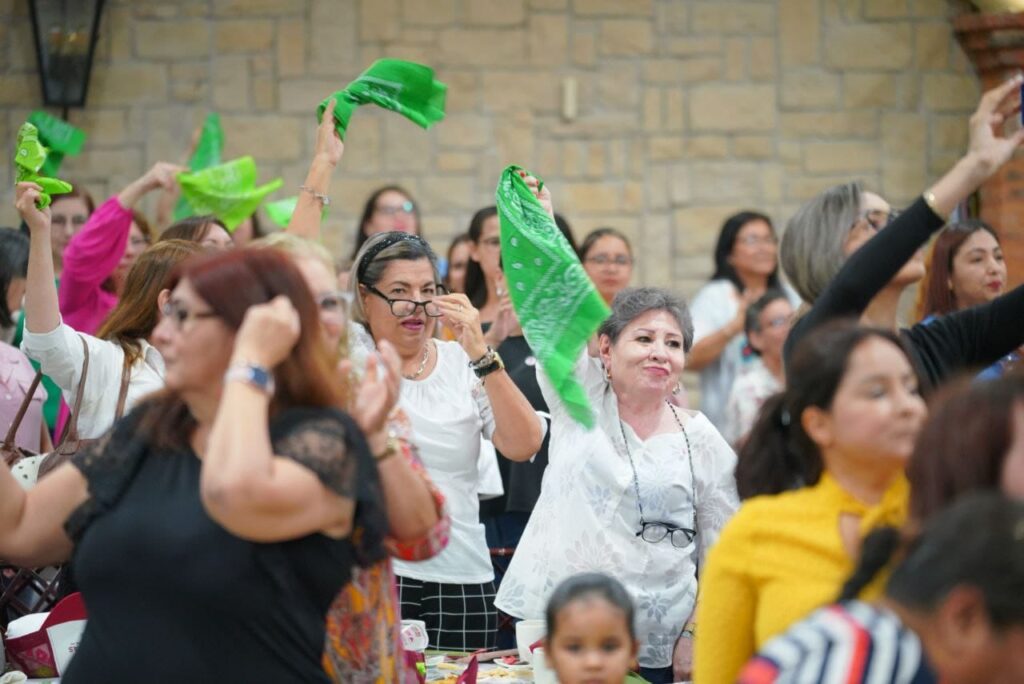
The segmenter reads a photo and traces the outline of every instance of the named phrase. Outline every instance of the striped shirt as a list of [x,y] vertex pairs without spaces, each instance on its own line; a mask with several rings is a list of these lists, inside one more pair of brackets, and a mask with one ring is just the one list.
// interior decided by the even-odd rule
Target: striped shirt
[[746,666],[737,680],[737,684],[801,684],[806,683],[829,684],[934,684],[938,681],[928,666],[918,637],[903,625],[896,615],[880,607],[857,601],[827,606],[814,612],[779,636],[770,640]]

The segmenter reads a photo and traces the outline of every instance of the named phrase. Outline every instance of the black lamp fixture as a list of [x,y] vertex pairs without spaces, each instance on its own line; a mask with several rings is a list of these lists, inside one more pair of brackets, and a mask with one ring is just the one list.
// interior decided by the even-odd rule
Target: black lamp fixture
[[99,22],[105,0],[29,0],[29,3],[44,103],[62,109],[66,120],[69,107],[84,107],[98,34]]

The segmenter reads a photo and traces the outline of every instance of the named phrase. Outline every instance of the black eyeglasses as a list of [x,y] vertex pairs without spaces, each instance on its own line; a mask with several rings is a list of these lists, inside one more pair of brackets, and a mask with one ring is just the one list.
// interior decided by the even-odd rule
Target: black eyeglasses
[[887,211],[875,209],[864,212],[858,217],[858,221],[863,220],[872,228],[876,231],[882,230],[890,225],[900,214],[902,210],[894,209]]
[[169,300],[160,308],[163,315],[173,321],[179,331],[183,329],[185,324],[189,320],[194,319],[217,318],[218,314],[212,311],[200,312],[194,312],[190,311],[179,302],[173,300]]
[[[390,298],[372,286],[364,284],[362,286],[372,293],[385,300],[389,305],[392,314],[397,317],[406,317],[414,314],[417,308],[422,306],[426,315],[430,317],[439,317],[443,314],[436,302],[432,298],[423,301],[419,301],[406,299]],[[435,296],[448,294],[447,289],[440,285],[436,285]]]
[[635,535],[650,543],[658,543],[664,540],[667,536],[670,537],[672,546],[679,548],[684,548],[693,542],[697,532],[691,529],[678,527],[662,522],[649,522],[641,519],[641,529]]

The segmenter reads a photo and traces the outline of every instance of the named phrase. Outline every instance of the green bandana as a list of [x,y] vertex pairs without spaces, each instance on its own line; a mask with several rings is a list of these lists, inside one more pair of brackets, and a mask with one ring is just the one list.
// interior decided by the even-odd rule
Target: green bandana
[[[189,169],[193,172],[200,171],[220,164],[224,140],[224,135],[218,113],[210,113],[206,118],[203,125],[194,151],[188,163]],[[183,196],[178,201],[175,207],[173,216],[175,221],[183,219],[196,213]]]
[[253,214],[266,195],[280,188],[283,182],[280,178],[256,188],[257,170],[252,156],[246,156],[226,163],[196,172],[187,172],[177,175],[184,197],[198,214],[213,214],[222,221],[230,233],[246,219]]
[[49,177],[56,175],[65,155],[75,156],[80,153],[86,138],[84,131],[59,118],[53,116],[41,110],[36,110],[29,115],[28,122],[36,126],[40,142],[48,148],[48,154],[45,162],[40,170],[41,175]]
[[19,130],[15,157],[16,183],[25,182],[34,182],[43,188],[37,206],[42,209],[50,205],[52,200],[51,195],[71,192],[72,188],[70,184],[60,180],[43,176],[38,173],[45,162],[47,155],[47,149],[40,143],[37,129],[32,123],[24,123]]
[[318,106],[317,119],[319,123],[330,100],[336,99],[334,118],[338,135],[344,139],[351,115],[358,106],[371,103],[399,113],[423,128],[428,128],[445,117],[446,85],[434,79],[434,71],[429,67],[411,62],[394,59],[380,59],[344,89],[329,96]]
[[[298,200],[298,196],[293,196],[265,204],[263,208],[272,222],[284,229],[288,226],[296,208]],[[327,217],[328,207],[324,207],[321,214],[321,218]]]
[[511,301],[534,354],[572,417],[587,428],[594,425],[593,413],[582,387],[573,375],[575,365],[588,341],[610,312],[566,239],[518,173],[520,166],[509,166],[503,172],[495,195],[501,229],[501,256]]

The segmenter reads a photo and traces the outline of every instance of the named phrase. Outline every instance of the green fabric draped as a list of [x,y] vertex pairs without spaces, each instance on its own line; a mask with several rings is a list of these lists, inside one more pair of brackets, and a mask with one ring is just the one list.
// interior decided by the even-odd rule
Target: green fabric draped
[[[189,169],[194,173],[220,164],[224,140],[224,135],[219,115],[213,112],[208,114],[200,131],[200,135],[195,148],[188,162]],[[177,221],[197,213],[189,204],[183,196],[178,200],[173,213],[174,220]]]
[[69,155],[74,156],[80,153],[86,139],[85,132],[65,121],[51,115],[44,111],[38,110],[31,113],[27,121],[37,127],[40,142],[48,149],[47,158],[40,170],[40,174],[47,177],[52,177],[56,175],[65,156]]
[[33,124],[25,122],[20,128],[17,137],[17,145],[15,155],[15,175],[16,183],[25,182],[33,182],[39,185],[42,189],[37,205],[41,209],[50,205],[52,201],[52,195],[71,192],[72,188],[71,184],[61,180],[44,176],[39,173],[46,160],[48,149],[39,141],[38,130]]
[[256,187],[257,173],[255,162],[250,155],[232,161],[195,172],[185,172],[178,175],[183,197],[197,214],[212,214],[219,218],[231,232],[255,211],[265,197],[280,188],[284,181],[279,178],[261,186]]
[[399,113],[423,128],[427,128],[444,118],[447,85],[434,79],[434,71],[426,66],[402,60],[392,59],[380,59],[375,62],[354,81],[326,98],[319,106],[317,112],[318,121],[322,120],[324,112],[331,99],[336,99],[334,114],[336,130],[343,140],[351,117],[357,107],[366,104],[373,104]]
[[495,194],[501,234],[501,256],[511,301],[533,352],[572,417],[587,428],[594,425],[594,415],[583,388],[573,374],[575,365],[589,340],[610,312],[569,243],[518,173],[520,166],[508,166],[502,174]]

